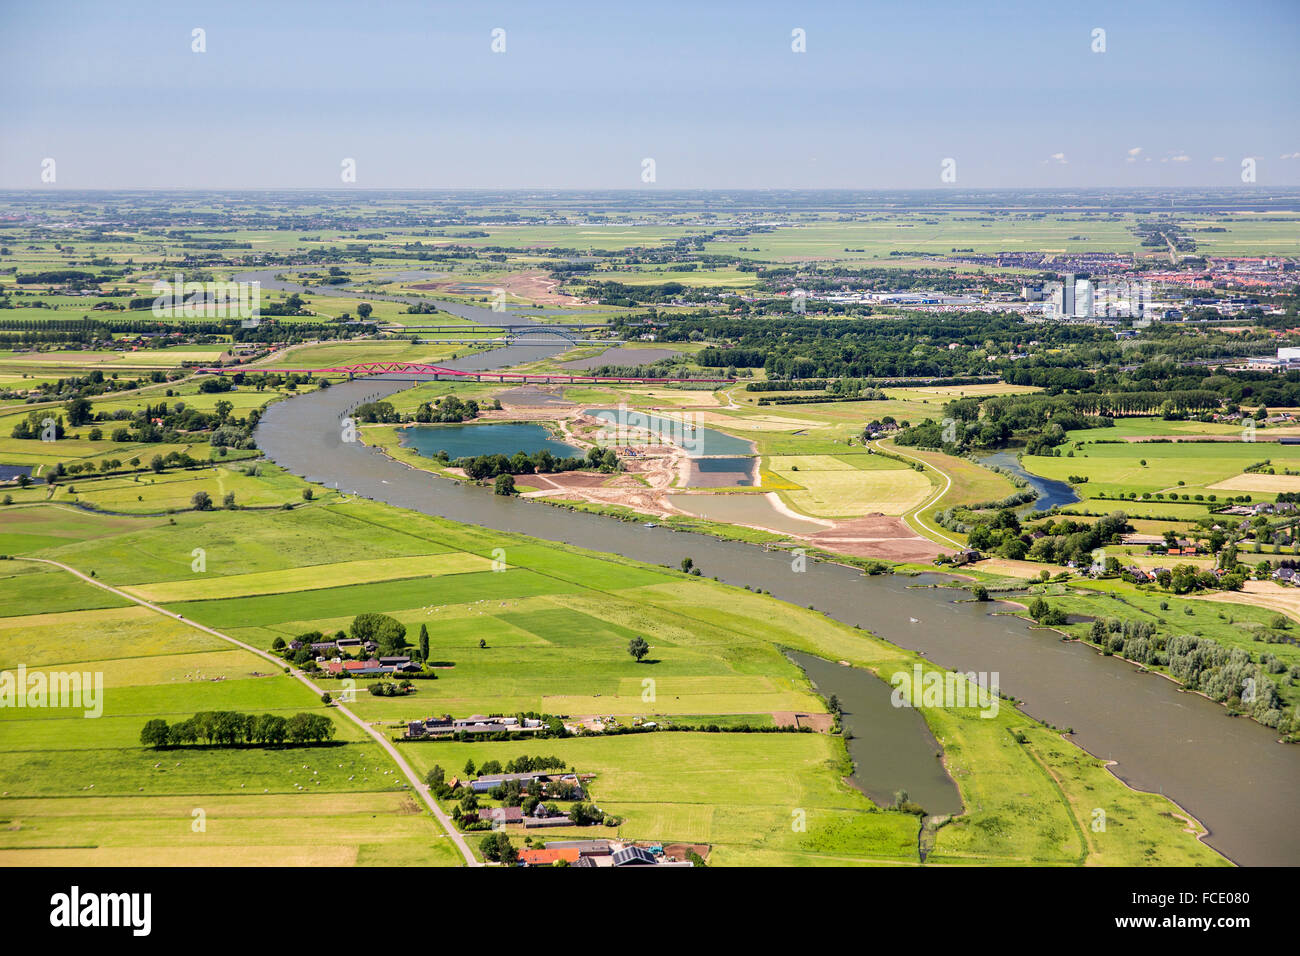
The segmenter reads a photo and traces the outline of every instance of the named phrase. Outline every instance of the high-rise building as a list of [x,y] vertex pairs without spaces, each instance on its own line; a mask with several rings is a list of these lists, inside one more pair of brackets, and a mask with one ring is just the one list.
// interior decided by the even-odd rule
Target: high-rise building
[[1091,281],[1087,279],[1076,280],[1074,293],[1075,307],[1074,315],[1078,317],[1092,318],[1094,314],[1094,300],[1093,287]]
[[1062,299],[1061,316],[1064,318],[1072,318],[1075,314],[1075,278],[1074,274],[1066,274],[1063,276],[1062,289]]
[[1045,307],[1045,314],[1054,319],[1059,319],[1063,318],[1064,301],[1063,294],[1063,285],[1060,283],[1048,283],[1047,288],[1050,304]]

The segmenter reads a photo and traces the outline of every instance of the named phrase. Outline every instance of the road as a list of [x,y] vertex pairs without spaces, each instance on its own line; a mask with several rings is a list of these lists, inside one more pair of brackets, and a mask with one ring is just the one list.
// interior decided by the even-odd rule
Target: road
[[[373,738],[395,762],[462,854],[469,866],[482,866],[449,817],[436,802],[428,788],[390,740],[337,700],[334,705],[336,709]],[[68,565],[48,559],[15,557],[14,559],[51,565],[72,574],[87,583],[153,611],[211,635],[267,660],[278,668],[285,667],[284,661],[271,654],[207,626],[198,623],[95,579]],[[305,685],[319,698],[325,691],[300,670],[291,668],[291,675]]]
[[944,480],[944,487],[937,495],[930,497],[910,513],[903,515],[905,523],[909,514],[920,527],[924,531],[934,539],[939,539],[961,550],[966,546],[943,533],[932,528],[924,522],[921,516],[922,510],[936,503],[943,498],[951,487],[951,478],[946,472],[931,464],[897,449],[888,450],[883,447],[878,440],[874,440],[877,449],[886,454],[895,454],[918,463],[942,476]]

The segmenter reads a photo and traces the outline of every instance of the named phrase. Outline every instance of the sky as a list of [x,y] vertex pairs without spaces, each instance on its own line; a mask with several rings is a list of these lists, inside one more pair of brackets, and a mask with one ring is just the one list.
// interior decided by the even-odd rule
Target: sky
[[[648,0],[637,2],[389,2],[385,0],[94,2],[0,0],[0,189],[538,187],[597,189],[1242,186],[1242,160],[1254,162],[1254,188],[1300,185],[1300,0],[1089,2],[888,2]],[[345,160],[353,160],[354,180],[345,181]]]

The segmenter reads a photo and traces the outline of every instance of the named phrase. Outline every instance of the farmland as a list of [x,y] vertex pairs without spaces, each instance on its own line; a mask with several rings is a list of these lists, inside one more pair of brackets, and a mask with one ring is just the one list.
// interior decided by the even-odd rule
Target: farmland
[[[1242,509],[1300,489],[1296,447],[1268,440],[1300,432],[1292,379],[1212,364],[1289,343],[1287,301],[1231,330],[1204,318],[1143,328],[1043,322],[1030,294],[1062,272],[1169,268],[1167,249],[1146,245],[1145,212],[1080,205],[1047,213],[928,200],[917,207],[841,199],[833,212],[807,199],[707,213],[676,194],[651,211],[626,198],[504,203],[376,195],[246,210],[180,197],[166,215],[220,218],[134,244],[88,230],[65,237],[28,222],[1,256],[0,463],[11,469],[0,521],[0,669],[98,675],[104,686],[101,717],[51,707],[0,710],[0,802],[11,825],[0,842],[0,863],[42,865],[458,865],[467,859],[395,760],[352,717],[394,745],[418,775],[547,753],[580,772],[610,826],[549,829],[547,839],[601,836],[705,848],[709,865],[1225,865],[1217,830],[1202,840],[1195,810],[1126,784],[1161,764],[1145,752],[1109,769],[1094,729],[1051,726],[1074,695],[1039,692],[1064,662],[1088,680],[1113,679],[1107,646],[1080,664],[1095,619],[1149,627],[1158,646],[1195,636],[1271,669],[1280,705],[1263,733],[1287,737],[1297,702],[1292,587],[1264,580],[1297,547],[1293,526]],[[901,669],[967,665],[1014,643],[1010,672],[1041,722],[1007,700],[993,718],[948,703],[915,712],[925,764],[937,755],[963,809],[949,817],[913,805],[903,790],[873,803],[859,786],[879,769],[870,757],[854,762],[831,703],[783,652],[800,650],[886,680]],[[521,465],[514,490],[531,500],[501,502],[454,467],[399,445],[404,429],[450,395],[480,405],[467,422],[535,422],[584,447],[599,440],[583,410],[624,406],[723,432],[749,461],[716,468],[747,480],[714,481],[679,448],[622,443],[601,467],[537,476]],[[336,737],[315,745],[142,745],[144,723],[221,711],[327,717]],[[178,268],[220,282],[255,273],[268,287],[260,326],[193,316],[161,321],[141,298]],[[373,613],[401,628],[417,675],[396,693],[368,693],[395,680],[334,676],[350,653],[324,646]],[[380,395],[356,430],[361,442],[299,468],[264,424],[325,407],[329,434]],[[405,740],[407,722],[442,715],[549,715],[543,739]],[[1289,252],[1282,218],[1188,209],[1175,222],[1229,231],[1197,234],[1205,249]],[[456,364],[485,378],[364,383],[313,371],[375,361]],[[473,324],[569,322],[581,345],[556,337],[508,369],[492,351],[506,333]],[[1021,481],[978,463],[993,450],[1009,451],[1029,474],[1069,484],[1082,500],[1039,516]],[[1240,591],[1127,580],[1121,574],[1176,565],[1253,575]],[[1123,530],[1098,545],[1125,567],[1094,576],[1078,559],[1083,535],[1123,511]],[[1180,702],[1101,684],[1119,696],[1088,703],[1109,711],[1134,705],[1158,729]],[[969,293],[959,311],[920,312],[870,295]],[[1038,597],[1067,616],[1054,632],[998,617]],[[1219,812],[1232,783],[1215,770],[1189,797]],[[964,558],[966,544],[990,556],[942,579],[904,577]],[[985,612],[967,599],[976,584],[1018,602]],[[558,376],[615,370],[641,380],[578,385]],[[1224,844],[1272,854],[1273,842],[1235,832]],[[1163,551],[1166,531],[1200,545],[1173,560]],[[966,646],[952,645],[952,615],[970,614]],[[38,215],[80,216],[52,195]],[[1258,417],[1257,442],[1243,441],[1239,415]],[[1141,414],[1092,415],[1131,398]],[[537,375],[528,385],[490,379],[499,371]],[[812,290],[805,313],[791,305],[795,288]],[[52,441],[38,434],[55,417],[65,431]],[[815,732],[781,730],[794,714]],[[1101,805],[1113,827],[1091,827]]]
[[[453,663],[407,698],[359,697],[354,709],[386,729],[427,713],[537,710],[552,713],[732,717],[825,707],[777,647],[789,644],[868,667],[908,663],[912,657],[861,632],[768,598],[622,560],[480,531],[366,502],[324,498],[256,520],[250,512],[184,512],[167,524],[153,518],[105,517],[66,526],[61,543],[24,552],[72,565],[257,647],[309,630],[333,630],[364,610],[383,610],[413,629],[429,625],[431,657]],[[9,711],[0,723],[6,815],[21,824],[7,831],[0,857],[14,863],[99,863],[127,861],[134,850],[158,861],[254,864],[287,858],[308,863],[452,863],[457,859],[432,819],[419,812],[391,764],[356,728],[337,719],[338,743],[318,750],[143,749],[137,739],[143,720],[221,708],[281,712],[323,708],[297,682],[210,634],[117,599],[103,607],[102,592],[48,566],[13,561],[0,593],[17,597],[20,578],[42,578],[54,608],[35,616],[15,601],[0,619],[0,660],[33,668],[90,670],[104,675],[104,714],[97,721],[51,711]],[[840,779],[846,759],[840,739],[820,734],[709,734],[680,732],[544,742],[538,746],[597,774],[593,792],[627,838],[705,842],[721,864],[916,862],[916,817],[877,807]],[[1091,761],[1060,740],[1049,758],[998,742],[1006,732],[982,720],[937,712],[926,715],[948,747],[960,788],[989,812],[1013,820],[1001,775],[1048,758],[1064,772],[1083,774]],[[1110,859],[1115,851],[1065,838],[1073,809],[1057,800],[1056,825],[991,844],[960,820],[942,831],[935,853],[966,861]],[[521,743],[405,745],[418,770],[519,751]],[[1157,828],[1158,799],[1132,795],[1106,774],[1089,779]],[[1170,830],[1156,843],[1168,859],[1214,861],[1212,853]],[[18,536],[60,506],[40,503],[8,512]],[[648,636],[656,663],[637,665],[624,650],[630,635]],[[783,826],[793,805],[807,808],[809,827],[803,834]],[[506,571],[479,570],[496,547],[506,550]],[[209,549],[206,570],[193,570],[190,553],[196,541]],[[647,701],[642,675],[652,671],[657,693]],[[191,831],[195,809],[204,811],[207,831]],[[1033,721],[1009,711],[1010,723],[1032,729]]]

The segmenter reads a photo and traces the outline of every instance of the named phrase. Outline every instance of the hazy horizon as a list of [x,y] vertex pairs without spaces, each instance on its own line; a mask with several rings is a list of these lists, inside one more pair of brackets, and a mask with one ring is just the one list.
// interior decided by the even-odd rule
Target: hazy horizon
[[[0,11],[0,55],[6,64],[10,108],[0,115],[0,189],[318,190],[332,188],[407,190],[807,190],[1249,188],[1300,186],[1299,5],[1281,0],[1255,0],[1226,9],[1211,2],[1096,3],[1079,12],[1016,1],[973,7],[945,0],[918,11],[883,4],[772,3],[701,5],[669,0],[647,8],[610,8],[590,1],[554,5],[391,2],[361,8],[336,0],[264,8],[248,0],[181,7],[153,0],[129,10],[58,1]],[[1242,160],[1255,160],[1255,183],[1241,183]],[[956,182],[940,181],[945,159],[955,160]],[[55,160],[55,182],[41,181],[45,160]],[[339,178],[347,159],[355,161],[355,182]],[[641,181],[646,158],[654,159],[654,183]]]

